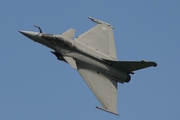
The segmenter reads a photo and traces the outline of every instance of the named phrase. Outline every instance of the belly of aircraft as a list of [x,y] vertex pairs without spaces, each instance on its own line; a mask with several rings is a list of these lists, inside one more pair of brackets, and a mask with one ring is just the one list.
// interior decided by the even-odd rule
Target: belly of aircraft
[[105,76],[109,76],[113,78],[118,82],[124,83],[122,82],[124,82],[128,79],[129,75],[126,73],[116,68],[105,63],[104,62],[97,59],[91,58],[93,57],[88,57],[84,55],[77,53],[72,53],[74,54],[73,56],[75,57],[73,57],[77,63],[77,66],[81,66],[81,68],[84,67],[84,69],[88,69],[104,74]]

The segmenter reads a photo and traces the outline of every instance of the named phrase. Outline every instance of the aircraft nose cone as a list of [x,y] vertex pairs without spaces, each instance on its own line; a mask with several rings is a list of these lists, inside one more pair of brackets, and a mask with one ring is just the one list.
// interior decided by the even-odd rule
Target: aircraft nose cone
[[29,38],[33,40],[35,40],[37,37],[38,33],[37,32],[27,31],[19,30],[20,33]]

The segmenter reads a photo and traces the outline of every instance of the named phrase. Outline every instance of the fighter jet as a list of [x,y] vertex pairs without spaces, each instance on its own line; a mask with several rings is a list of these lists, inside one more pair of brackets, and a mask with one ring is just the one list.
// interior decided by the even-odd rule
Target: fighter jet
[[73,68],[77,70],[96,97],[99,101],[103,107],[95,107],[97,108],[114,114],[119,115],[117,111],[117,89],[118,83],[128,83],[131,78],[130,74],[134,74],[134,71],[153,66],[156,67],[157,65],[156,63],[151,61],[149,62],[144,60],[138,61],[118,61],[117,58],[115,44],[113,34],[113,26],[106,22],[96,19],[92,17],[87,17],[91,20],[97,24],[97,25],[79,36],[75,38],[75,30],[72,28],[61,34],[47,34],[43,33],[40,27],[35,25],[39,30],[39,32],[36,32],[20,30],[18,31],[32,40],[48,47],[54,51],[50,51],[57,57],[58,60],[63,61],[69,64]]

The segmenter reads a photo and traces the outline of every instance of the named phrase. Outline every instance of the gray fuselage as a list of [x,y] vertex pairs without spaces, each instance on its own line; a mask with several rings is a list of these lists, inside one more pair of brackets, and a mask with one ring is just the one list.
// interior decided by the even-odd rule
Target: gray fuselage
[[68,38],[60,35],[48,34],[43,34],[41,35],[37,35],[39,36],[37,40],[36,41],[51,48],[63,56],[65,56],[72,57],[76,62],[76,63],[82,67],[84,66],[84,67],[88,66],[88,68],[94,71],[97,71],[97,73],[100,73],[108,77],[110,77],[117,81],[118,82],[122,82],[120,83],[126,82],[130,80],[130,76],[125,72],[111,65],[104,62],[103,59],[107,59],[114,60],[111,57],[105,54],[104,54],[96,49],[83,43]]

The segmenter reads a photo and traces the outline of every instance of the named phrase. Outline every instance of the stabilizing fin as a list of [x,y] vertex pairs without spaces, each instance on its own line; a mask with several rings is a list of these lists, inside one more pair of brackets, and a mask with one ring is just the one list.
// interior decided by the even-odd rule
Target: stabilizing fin
[[66,60],[66,62],[70,64],[72,68],[77,69],[76,61],[72,58],[70,57],[64,56],[66,57],[62,57]]
[[73,39],[75,34],[75,30],[71,28],[71,29],[68,30],[61,34],[63,36],[65,36],[71,39]]
[[104,59],[105,62],[114,66],[115,67],[119,68],[123,70],[132,74],[134,73],[132,72],[138,70],[153,66],[154,67],[158,66],[157,65],[157,63],[151,61],[149,62],[144,60],[140,61],[118,61],[106,60]]

